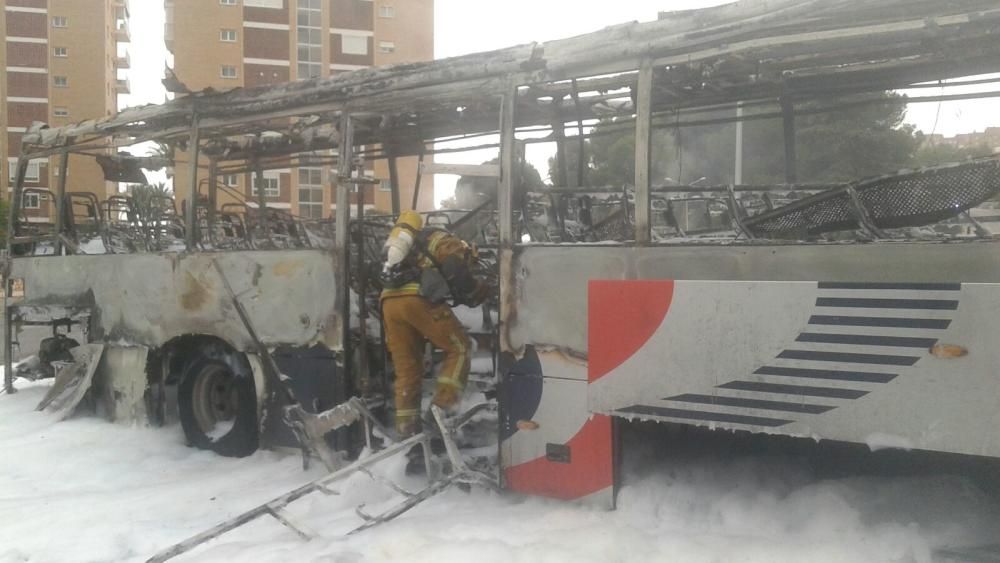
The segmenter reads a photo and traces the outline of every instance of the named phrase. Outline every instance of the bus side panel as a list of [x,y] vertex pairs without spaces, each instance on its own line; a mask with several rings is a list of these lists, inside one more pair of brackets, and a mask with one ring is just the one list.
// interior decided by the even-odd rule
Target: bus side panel
[[[646,247],[590,246],[521,246],[514,249],[512,303],[503,319],[507,349],[523,360],[532,348],[591,364],[589,368],[560,369],[540,356],[545,378],[556,377],[567,382],[589,381],[584,404],[563,396],[555,409],[568,427],[597,414],[873,444],[1000,457],[1000,440],[992,431],[1000,422],[996,401],[1000,388],[995,372],[1000,352],[991,340],[1000,330],[1000,244],[992,242],[958,243],[894,242],[870,244],[706,245]],[[592,294],[592,283],[610,282],[617,298]],[[516,436],[505,462],[518,462]]]
[[[662,282],[661,295],[672,285],[672,307],[653,328],[624,346],[608,338],[595,338],[590,349],[591,363],[604,366],[589,388],[590,412],[630,417],[867,443],[875,447],[908,448],[1000,457],[1000,439],[990,430],[1000,423],[996,400],[1000,386],[995,374],[1000,355],[993,341],[1000,328],[1000,284],[885,282],[732,282],[688,281]],[[646,281],[591,282],[592,299],[599,295],[635,295]],[[606,306],[603,314],[591,317],[592,335],[595,325],[622,323],[621,309]]]
[[501,462],[506,488],[518,492],[567,500],[582,500],[598,506],[613,507],[614,491],[612,420],[610,416],[590,415],[587,409],[587,382],[579,378],[586,375],[586,364],[577,359],[563,357],[559,352],[531,349],[509,369],[502,390],[502,401],[505,406],[501,427]]

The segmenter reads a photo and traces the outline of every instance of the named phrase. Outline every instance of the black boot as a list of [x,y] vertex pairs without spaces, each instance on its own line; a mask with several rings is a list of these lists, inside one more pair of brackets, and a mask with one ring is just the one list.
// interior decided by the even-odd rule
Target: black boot
[[405,475],[410,476],[424,475],[427,473],[422,444],[416,444],[406,453],[407,461],[405,471]]
[[441,432],[440,428],[430,409],[426,409],[421,416],[421,425],[424,432],[431,436],[440,436]]

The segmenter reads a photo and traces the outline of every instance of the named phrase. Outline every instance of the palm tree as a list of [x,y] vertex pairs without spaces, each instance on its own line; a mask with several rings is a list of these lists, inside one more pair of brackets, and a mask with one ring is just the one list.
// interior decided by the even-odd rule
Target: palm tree
[[173,159],[174,147],[168,143],[160,141],[155,141],[148,151],[148,156],[159,157],[171,160]]
[[165,211],[173,212],[176,209],[167,209],[173,206],[173,193],[166,183],[160,182],[152,184],[138,184],[130,187],[133,208],[139,217],[150,217],[161,214]]

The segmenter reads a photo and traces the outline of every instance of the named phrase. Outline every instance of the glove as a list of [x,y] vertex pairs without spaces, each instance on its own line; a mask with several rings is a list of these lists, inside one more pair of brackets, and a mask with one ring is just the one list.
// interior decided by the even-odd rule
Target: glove
[[413,267],[408,267],[403,264],[396,264],[392,266],[386,264],[383,269],[380,278],[383,288],[390,289],[398,289],[410,283],[417,282],[420,280],[420,269]]
[[477,280],[477,285],[474,291],[469,295],[467,300],[464,304],[470,307],[477,307],[484,303],[489,298],[492,293],[492,288],[487,284]]

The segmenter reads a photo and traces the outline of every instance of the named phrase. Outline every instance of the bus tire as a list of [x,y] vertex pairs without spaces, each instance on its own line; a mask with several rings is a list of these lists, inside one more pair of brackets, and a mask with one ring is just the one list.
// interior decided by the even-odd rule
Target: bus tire
[[227,457],[246,457],[256,451],[259,443],[256,397],[254,378],[249,374],[240,374],[222,359],[200,356],[186,366],[178,390],[178,407],[179,417],[188,443],[196,448],[208,450]]

